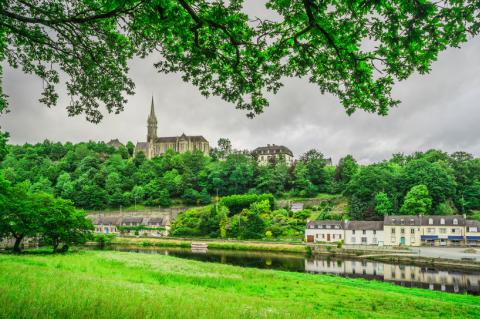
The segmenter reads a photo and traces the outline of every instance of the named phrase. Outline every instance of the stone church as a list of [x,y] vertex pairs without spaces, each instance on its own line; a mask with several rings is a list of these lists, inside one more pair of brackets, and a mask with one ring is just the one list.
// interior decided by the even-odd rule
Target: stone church
[[177,152],[182,153],[189,151],[199,150],[208,156],[210,148],[209,143],[203,136],[188,136],[184,134],[172,137],[157,137],[157,119],[155,114],[153,98],[152,99],[150,113],[147,120],[147,142],[138,142],[135,149],[135,153],[142,152],[150,159],[163,154],[169,149],[171,149]]

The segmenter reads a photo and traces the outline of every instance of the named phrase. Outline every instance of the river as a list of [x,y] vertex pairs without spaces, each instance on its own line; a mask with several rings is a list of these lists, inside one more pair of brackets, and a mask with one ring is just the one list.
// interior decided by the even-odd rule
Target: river
[[210,250],[193,252],[192,249],[171,247],[141,247],[133,246],[113,245],[106,248],[119,251],[140,253],[159,254],[207,262],[212,262],[246,267],[310,273],[315,274],[328,274],[351,278],[360,278],[390,282],[401,286],[443,291],[454,293],[466,293],[480,296],[480,270],[453,270],[404,264],[395,264],[375,261],[341,258],[335,258],[327,256],[305,256],[301,254],[294,254],[224,250]]

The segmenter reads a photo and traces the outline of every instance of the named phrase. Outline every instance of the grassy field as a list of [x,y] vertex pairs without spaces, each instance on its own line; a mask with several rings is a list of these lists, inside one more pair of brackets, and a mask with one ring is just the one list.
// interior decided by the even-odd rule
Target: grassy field
[[0,318],[410,318],[478,318],[480,313],[480,297],[405,288],[386,283],[308,274],[252,269],[173,258],[168,256],[100,251],[85,251],[63,255],[25,255],[17,256],[0,254]]
[[146,247],[146,246],[169,247],[180,247],[191,248],[191,241],[198,242],[208,242],[208,247],[212,249],[244,250],[253,251],[287,252],[294,253],[306,253],[307,249],[305,245],[284,243],[266,242],[233,241],[211,240],[193,239],[189,240],[173,239],[149,238],[137,238],[117,237],[112,240],[112,244],[135,245]]

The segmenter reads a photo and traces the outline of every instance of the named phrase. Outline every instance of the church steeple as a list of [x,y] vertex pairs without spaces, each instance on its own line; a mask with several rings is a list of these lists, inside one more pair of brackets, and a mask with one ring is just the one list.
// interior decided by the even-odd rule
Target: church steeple
[[157,120],[154,109],[154,104],[153,97],[152,95],[151,107],[147,122],[147,140],[148,142],[153,141],[156,139],[157,135]]

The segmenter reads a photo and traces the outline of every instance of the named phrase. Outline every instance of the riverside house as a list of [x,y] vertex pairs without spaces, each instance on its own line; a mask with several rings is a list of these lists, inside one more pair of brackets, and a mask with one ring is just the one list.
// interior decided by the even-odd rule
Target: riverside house
[[305,230],[305,242],[322,242],[326,243],[343,241],[347,245],[410,246],[459,246],[463,245],[476,246],[480,246],[480,221],[466,220],[465,216],[461,215],[442,216],[434,215],[391,215],[384,217],[384,221],[312,221],[308,222]]
[[101,234],[115,234],[121,236],[130,236],[153,237],[161,237],[168,236],[170,225],[170,220],[168,216],[160,217],[139,217],[135,216],[123,217],[91,217],[96,233]]
[[348,245],[373,245],[384,246],[384,221],[344,221],[345,236],[345,244]]
[[327,220],[322,221],[312,221],[308,222],[306,228],[305,232],[306,242],[338,242],[344,240],[345,236],[344,231],[344,221]]

